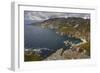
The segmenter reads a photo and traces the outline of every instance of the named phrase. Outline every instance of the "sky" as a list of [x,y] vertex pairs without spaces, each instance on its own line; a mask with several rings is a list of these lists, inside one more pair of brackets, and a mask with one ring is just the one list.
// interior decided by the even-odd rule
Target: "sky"
[[52,18],[61,18],[74,17],[80,17],[85,19],[89,19],[90,18],[90,14],[84,13],[69,13],[55,12],[49,12],[35,11],[24,11],[24,20],[38,20],[36,21],[46,20]]

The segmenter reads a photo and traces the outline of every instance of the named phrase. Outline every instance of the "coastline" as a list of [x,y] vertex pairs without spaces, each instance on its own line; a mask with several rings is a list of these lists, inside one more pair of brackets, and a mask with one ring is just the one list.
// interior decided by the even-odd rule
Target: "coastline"
[[[86,52],[85,48],[82,52],[78,52],[80,51],[80,48],[74,48],[81,45],[87,43],[87,41],[85,39],[81,38],[82,42],[81,42],[77,44],[72,44],[71,48],[70,49],[66,49],[61,56],[61,52],[63,51],[63,48],[59,49],[54,53],[50,55],[50,56],[43,60],[45,61],[48,60],[46,61],[53,60],[61,60],[74,59],[86,59],[91,57],[87,55],[86,56]],[[66,43],[67,45],[67,42],[63,42]],[[72,49],[72,47],[73,47],[73,48]]]

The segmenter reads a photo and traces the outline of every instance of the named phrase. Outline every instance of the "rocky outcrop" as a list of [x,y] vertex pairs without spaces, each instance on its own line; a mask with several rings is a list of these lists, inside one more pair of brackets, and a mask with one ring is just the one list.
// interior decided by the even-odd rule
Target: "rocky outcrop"
[[82,50],[78,48],[77,49],[75,48],[69,49],[64,51],[64,52],[61,56],[61,53],[63,49],[64,48],[62,48],[58,50],[54,53],[45,59],[43,60],[61,60],[74,59],[85,59],[90,57],[84,53],[86,53],[86,50]]
[[[76,46],[79,46],[88,42],[86,40],[81,38],[82,42],[81,42],[77,44],[72,44],[71,42],[65,41],[63,42],[66,44],[70,43],[71,44],[73,45],[69,48],[71,49],[67,49],[63,51],[63,48],[59,49],[54,53],[45,59],[46,60],[59,60],[72,59],[85,59],[90,57],[86,54],[87,52],[87,50]],[[63,52],[63,53],[62,54],[62,52]]]

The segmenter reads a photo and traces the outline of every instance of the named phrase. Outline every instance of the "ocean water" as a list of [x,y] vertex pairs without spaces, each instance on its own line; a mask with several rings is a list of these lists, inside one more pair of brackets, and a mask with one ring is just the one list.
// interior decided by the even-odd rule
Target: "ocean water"
[[54,30],[50,29],[42,28],[38,26],[36,26],[33,24],[34,25],[25,24],[24,27],[24,48],[35,48],[33,49],[40,48],[47,48],[52,50],[56,50],[62,48],[67,48],[67,46],[65,46],[64,41],[67,40],[74,42],[72,43],[78,43],[82,41],[80,39],[76,39],[71,37],[66,36],[62,36],[57,34],[56,33]]

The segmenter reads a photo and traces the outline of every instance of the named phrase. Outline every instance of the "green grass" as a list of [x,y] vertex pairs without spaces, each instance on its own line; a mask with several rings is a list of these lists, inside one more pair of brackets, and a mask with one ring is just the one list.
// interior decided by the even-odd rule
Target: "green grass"
[[24,54],[24,61],[39,61],[43,60],[43,57],[42,57],[38,55],[33,54],[29,55]]
[[88,42],[79,46],[81,47],[80,48],[87,50],[86,51],[86,55],[90,56],[90,42]]

